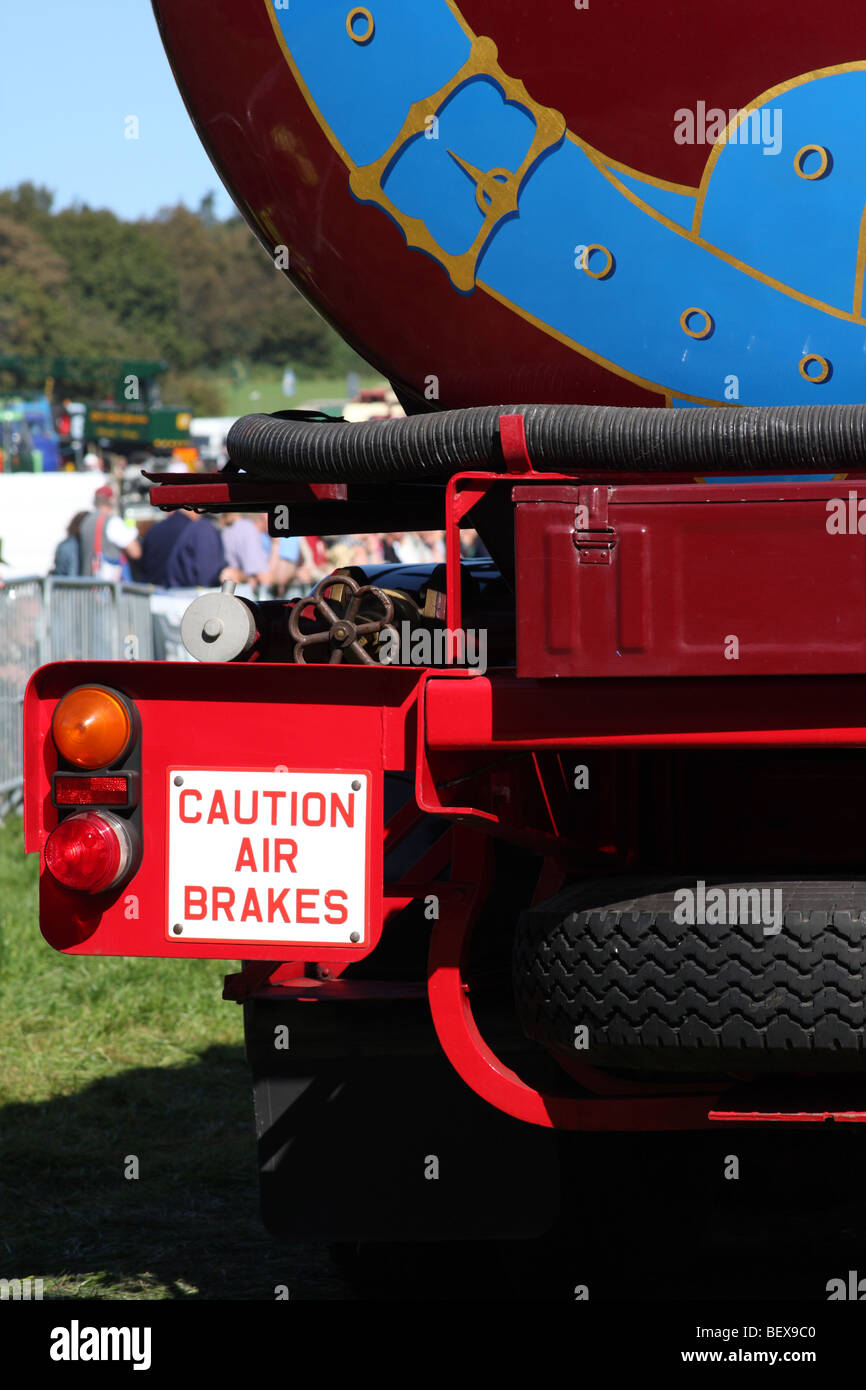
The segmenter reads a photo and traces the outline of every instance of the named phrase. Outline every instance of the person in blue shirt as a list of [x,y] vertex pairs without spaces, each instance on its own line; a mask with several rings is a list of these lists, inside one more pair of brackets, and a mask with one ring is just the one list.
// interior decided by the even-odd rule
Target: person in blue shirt
[[189,509],[180,509],[171,513],[150,527],[142,539],[142,553],[138,568],[138,580],[162,589],[169,587],[168,564],[175,545],[191,522],[195,514]]
[[282,537],[275,541],[264,531],[260,538],[262,547],[273,570],[273,581],[277,593],[282,595],[291,583],[297,582],[300,559],[300,537]]
[[213,588],[227,579],[238,580],[240,576],[236,570],[227,566],[221,533],[208,517],[192,513],[190,517],[190,524],[182,528],[168,557],[166,565],[167,586],[171,588]]

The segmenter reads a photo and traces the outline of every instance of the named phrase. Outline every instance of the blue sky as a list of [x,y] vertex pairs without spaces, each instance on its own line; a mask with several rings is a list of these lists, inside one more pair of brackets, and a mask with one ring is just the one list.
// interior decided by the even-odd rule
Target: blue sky
[[[194,208],[208,191],[215,191],[217,215],[227,217],[234,207],[197,138],[173,80],[148,0],[0,0],[0,189],[29,180],[55,190],[57,208],[78,200],[95,207],[108,207],[125,218],[153,215],[160,207],[182,201]],[[124,120],[131,114],[139,118],[139,140],[124,139]]]

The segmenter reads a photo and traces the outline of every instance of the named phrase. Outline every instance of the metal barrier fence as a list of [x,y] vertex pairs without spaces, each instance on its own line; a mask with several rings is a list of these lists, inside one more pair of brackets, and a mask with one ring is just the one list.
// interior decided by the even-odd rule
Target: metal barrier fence
[[0,817],[20,800],[23,780],[23,698],[29,676],[40,666],[52,660],[93,659],[153,659],[153,632],[150,603],[151,589],[145,586],[77,578],[52,576],[22,578],[5,581],[0,588]]
[[41,664],[43,647],[42,626],[44,581],[38,577],[8,581],[0,591],[0,817],[18,798],[23,776],[23,694],[29,674]]
[[151,589],[147,586],[76,578],[52,576],[43,581],[43,622],[44,644],[40,662],[74,659],[129,659],[150,660],[153,656],[153,645],[150,600]]

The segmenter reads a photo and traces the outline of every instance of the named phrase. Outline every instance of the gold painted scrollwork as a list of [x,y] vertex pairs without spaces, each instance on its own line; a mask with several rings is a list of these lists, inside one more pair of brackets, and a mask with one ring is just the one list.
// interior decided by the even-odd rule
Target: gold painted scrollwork
[[[823,384],[830,377],[831,367],[829,360],[821,355],[812,353],[803,356],[798,364],[800,375],[811,384]],[[814,374],[811,370],[813,364],[817,364],[818,372]]]
[[[830,152],[826,147],[815,144],[809,144],[800,148],[794,157],[793,165],[796,175],[805,181],[813,181],[820,180],[828,172],[830,164]],[[810,154],[818,154],[819,158],[818,167],[811,172],[806,172],[806,160]]]
[[[702,340],[710,336],[714,327],[714,321],[711,315],[704,309],[696,306],[692,306],[684,310],[680,317],[680,325],[683,331],[690,337],[696,340]],[[699,326],[695,326],[691,321],[697,318]]]
[[[367,7],[358,6],[350,10],[347,16],[346,23],[347,35],[357,44],[364,45],[370,42],[375,32],[375,23],[372,13]],[[358,28],[357,20],[363,21],[364,28]]]
[[[614,266],[614,258],[612,252],[604,245],[597,243],[592,243],[584,248],[581,259],[581,267],[586,274],[595,280],[604,280],[611,274]],[[590,259],[595,253],[600,253],[602,258],[600,268],[591,269]]]
[[[490,236],[503,219],[517,210],[520,191],[524,181],[542,155],[562,141],[567,125],[561,113],[534,103],[521,80],[509,78],[498,64],[498,48],[489,37],[475,37],[467,62],[441,90],[411,105],[402,129],[388,150],[375,162],[352,170],[350,177],[351,190],[360,200],[378,205],[399,224],[410,247],[425,251],[442,264],[456,288],[466,293],[474,287],[479,258]],[[479,170],[450,150],[449,154],[475,183],[477,205],[485,218],[470,248],[459,254],[450,254],[435,241],[423,220],[405,215],[388,196],[382,185],[388,170],[409,142],[429,129],[430,117],[437,117],[450,97],[471,79],[489,77],[501,89],[506,101],[524,108],[535,121],[536,129],[530,148],[517,170],[498,169]]]

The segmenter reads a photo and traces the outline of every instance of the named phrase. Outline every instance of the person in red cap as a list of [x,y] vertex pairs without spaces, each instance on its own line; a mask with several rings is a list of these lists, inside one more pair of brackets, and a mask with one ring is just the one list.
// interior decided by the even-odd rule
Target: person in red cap
[[141,557],[141,545],[137,531],[130,530],[115,512],[115,490],[108,484],[98,487],[94,496],[94,510],[86,515],[79,530],[80,575],[105,580],[120,580],[122,575],[124,557],[133,560]]

